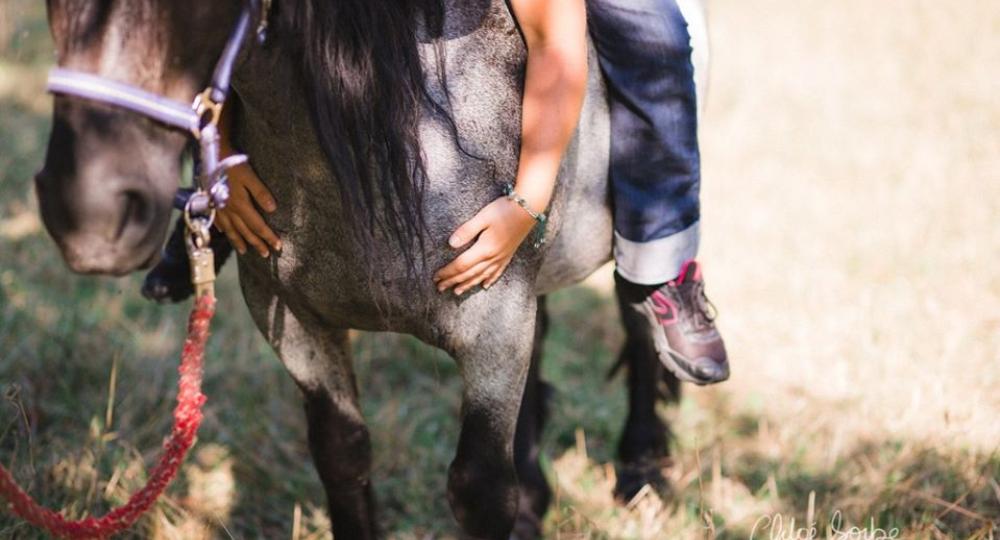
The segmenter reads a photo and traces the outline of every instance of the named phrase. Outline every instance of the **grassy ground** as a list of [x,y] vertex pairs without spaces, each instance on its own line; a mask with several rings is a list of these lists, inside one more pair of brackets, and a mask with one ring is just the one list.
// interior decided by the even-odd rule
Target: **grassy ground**
[[[711,296],[719,307],[734,366],[734,379],[718,388],[688,390],[679,406],[663,410],[674,426],[673,498],[644,493],[626,507],[611,500],[613,448],[625,414],[622,384],[602,380],[621,339],[605,273],[553,297],[554,327],[548,343],[545,375],[559,389],[545,442],[547,470],[558,494],[545,526],[552,538],[746,538],[759,518],[780,513],[787,523],[816,521],[821,532],[838,511],[854,526],[898,527],[906,538],[993,538],[1000,522],[1000,211],[1000,8],[991,0],[840,0],[713,0],[709,6],[715,54],[709,105],[704,122],[704,257]],[[40,90],[51,55],[40,1],[1,0],[0,22],[0,455],[32,493],[75,516],[105,509],[139,485],[167,430],[185,307],[153,307],[139,298],[137,278],[114,280],[71,276],[38,222],[30,178],[43,156],[49,100]],[[133,535],[157,538],[328,538],[321,491],[308,459],[297,392],[248,320],[230,267],[221,279],[221,316],[212,339],[205,388],[210,400],[198,444],[179,481]],[[365,412],[373,429],[381,523],[393,539],[454,537],[455,532],[444,497],[445,470],[456,441],[457,380],[450,360],[404,337],[364,334],[355,340]],[[36,538],[38,533],[0,515],[0,538]]]

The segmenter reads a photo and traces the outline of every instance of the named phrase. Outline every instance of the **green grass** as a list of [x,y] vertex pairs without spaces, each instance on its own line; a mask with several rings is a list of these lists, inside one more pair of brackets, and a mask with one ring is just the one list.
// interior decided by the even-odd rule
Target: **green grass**
[[[672,496],[663,499],[648,491],[626,506],[612,501],[614,450],[626,410],[622,381],[604,379],[623,338],[605,274],[549,299],[554,322],[546,346],[544,376],[557,390],[542,447],[557,499],[545,525],[551,538],[746,538],[759,518],[777,513],[801,523],[811,516],[821,530],[838,510],[854,526],[900,527],[904,538],[995,538],[1000,520],[1000,401],[1000,280],[994,255],[1000,247],[1000,149],[995,138],[1000,122],[995,75],[984,67],[1000,53],[1000,13],[988,4],[961,0],[960,10],[927,0],[837,3],[729,0],[712,3],[716,37],[716,78],[703,128],[706,178],[705,249],[710,286],[734,362],[734,379],[717,389],[688,389],[680,404],[660,411],[673,422]],[[140,486],[168,431],[186,306],[152,306],[138,295],[139,277],[113,279],[73,276],[39,223],[30,179],[43,160],[50,102],[40,89],[52,56],[41,1],[6,0],[0,8],[0,458],[41,501],[76,517],[104,511]],[[328,538],[323,493],[309,460],[299,394],[266,344],[252,328],[230,266],[219,283],[220,306],[206,360],[206,420],[178,482],[128,538]],[[460,387],[455,367],[448,357],[403,336],[361,334],[353,337],[363,409],[372,429],[380,525],[392,539],[457,537],[445,498],[445,473],[456,443]],[[42,538],[9,515],[0,514],[0,538]],[[770,15],[761,34],[761,9]]]

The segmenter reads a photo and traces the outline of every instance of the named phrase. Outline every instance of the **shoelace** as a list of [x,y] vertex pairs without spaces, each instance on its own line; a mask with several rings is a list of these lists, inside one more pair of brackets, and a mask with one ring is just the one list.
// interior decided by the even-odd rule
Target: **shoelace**
[[688,302],[694,309],[695,315],[693,318],[693,330],[698,331],[706,330],[711,328],[718,314],[717,310],[713,303],[708,299],[704,291],[704,282],[698,280],[689,288],[687,298]]

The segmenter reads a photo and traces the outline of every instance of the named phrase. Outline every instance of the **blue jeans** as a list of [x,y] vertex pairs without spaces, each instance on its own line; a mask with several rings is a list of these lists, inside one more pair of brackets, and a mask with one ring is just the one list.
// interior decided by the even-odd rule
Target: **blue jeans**
[[676,277],[685,261],[694,258],[698,248],[700,209],[699,199],[700,161],[697,133],[698,110],[691,42],[686,19],[675,0],[587,0],[589,28],[608,88],[611,119],[610,177],[613,197],[615,232],[615,256],[618,273],[630,281],[642,284],[661,284]]

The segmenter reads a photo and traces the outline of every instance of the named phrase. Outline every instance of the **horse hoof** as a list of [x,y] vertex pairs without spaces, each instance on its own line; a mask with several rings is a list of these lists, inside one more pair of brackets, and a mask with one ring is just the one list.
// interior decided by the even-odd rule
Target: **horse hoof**
[[194,291],[185,272],[184,276],[178,277],[168,268],[164,268],[159,265],[146,275],[141,290],[142,295],[148,299],[160,303],[176,303],[184,300],[191,296]]
[[614,491],[615,499],[622,503],[630,503],[643,488],[647,485],[664,500],[670,499],[672,492],[670,484],[663,474],[661,462],[641,465],[621,465],[617,467],[616,475],[617,479]]

